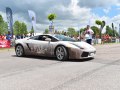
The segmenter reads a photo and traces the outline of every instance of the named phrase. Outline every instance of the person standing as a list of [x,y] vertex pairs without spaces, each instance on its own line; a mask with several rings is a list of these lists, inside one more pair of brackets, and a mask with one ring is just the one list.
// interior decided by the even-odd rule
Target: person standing
[[11,42],[12,36],[10,33],[10,31],[8,31],[8,34],[6,36],[7,41],[9,46],[11,46]]
[[94,33],[92,29],[91,30],[89,25],[87,25],[85,33],[84,32],[86,42],[90,44],[92,44],[92,36]]

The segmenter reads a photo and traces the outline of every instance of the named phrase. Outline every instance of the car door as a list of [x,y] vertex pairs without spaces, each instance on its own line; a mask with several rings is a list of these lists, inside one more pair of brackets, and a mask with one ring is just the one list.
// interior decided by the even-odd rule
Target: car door
[[50,35],[41,35],[41,37],[39,38],[41,45],[40,50],[39,48],[39,53],[42,53],[42,55],[47,56],[51,56],[53,51],[52,49],[52,45],[51,41],[45,40],[49,38],[50,39],[52,39],[48,36]]
[[46,46],[47,48],[46,44],[47,46],[48,42],[44,41],[42,37],[44,36],[42,35],[38,35],[40,36],[35,36],[29,39],[29,41],[28,39],[26,43],[29,50],[28,52],[35,55],[35,54],[38,55],[44,55],[46,50]]
[[[55,41],[57,40],[48,35],[39,35],[41,36],[37,37],[36,36],[30,39],[27,43],[27,45],[30,51],[30,53],[35,55],[36,53],[36,55],[47,56],[53,56],[54,55]],[[51,39],[51,41],[47,41],[44,39],[49,38]]]
[[57,42],[58,40],[53,37],[49,35],[46,35],[47,38],[52,39],[50,41],[46,41],[47,43],[46,44],[46,48],[45,55],[49,56],[47,55],[51,56],[54,56],[54,50],[57,44]]

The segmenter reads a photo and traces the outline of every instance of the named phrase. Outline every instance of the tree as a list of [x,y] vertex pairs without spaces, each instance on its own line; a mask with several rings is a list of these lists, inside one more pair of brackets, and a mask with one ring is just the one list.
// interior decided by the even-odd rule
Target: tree
[[53,21],[56,17],[56,14],[52,13],[48,15],[48,20],[51,21],[51,25],[49,27],[50,32],[53,33],[54,33],[54,30]]
[[34,31],[33,27],[32,27],[29,33],[32,35],[34,35]]
[[[115,30],[113,31],[113,30],[110,26],[106,26],[106,34],[110,35],[108,36],[113,36],[114,38],[115,34],[117,36],[119,36],[118,32]],[[114,32],[114,34],[112,33]]]
[[85,28],[81,28],[80,31],[80,33],[82,33],[87,29]]
[[75,29],[73,28],[68,28],[67,33],[69,36],[72,36],[76,34]]
[[14,34],[17,35],[24,35],[22,34],[26,35],[28,33],[26,24],[23,22],[15,21],[14,26]]
[[114,35],[112,34],[113,32],[112,33],[112,28],[108,26],[106,26],[106,34],[108,34],[110,36]]
[[49,32],[48,28],[47,30],[46,28],[44,34],[48,34]]
[[105,25],[105,21],[96,20],[96,24],[99,25],[100,25],[100,39],[102,35],[102,31]]
[[4,22],[2,15],[0,15],[0,23],[3,22]]
[[94,31],[94,35],[99,35],[100,33],[100,31],[98,27],[94,26],[93,26],[90,28]]
[[118,38],[119,37],[119,33],[115,30],[115,34]]
[[65,31],[63,29],[61,34],[64,35]]
[[96,24],[98,25],[102,25],[102,22],[100,20],[96,20]]
[[113,38],[115,35],[114,28],[114,24],[112,23],[113,34]]
[[51,20],[53,25],[53,20],[56,18],[56,14],[52,13],[48,15],[48,19],[50,22]]
[[14,29],[13,27],[14,31],[15,36],[16,35],[20,35],[21,25],[19,21],[15,21],[14,26],[13,24]]
[[3,34],[7,33],[8,27],[6,21],[5,23],[1,14],[0,16],[0,35]]
[[20,33],[25,35],[28,34],[27,27],[25,23],[23,23],[25,22],[21,23],[21,29],[22,33]]

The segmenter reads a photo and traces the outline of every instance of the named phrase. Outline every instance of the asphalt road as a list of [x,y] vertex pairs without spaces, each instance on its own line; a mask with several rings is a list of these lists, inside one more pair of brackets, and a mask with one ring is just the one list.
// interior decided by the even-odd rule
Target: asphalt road
[[112,44],[110,45],[99,45],[95,46],[97,50],[97,53],[95,59],[89,60],[77,60],[61,61],[57,61],[56,58],[36,57],[28,56],[30,57],[16,57],[15,53],[13,49],[0,51],[0,90],[120,90],[120,44]]

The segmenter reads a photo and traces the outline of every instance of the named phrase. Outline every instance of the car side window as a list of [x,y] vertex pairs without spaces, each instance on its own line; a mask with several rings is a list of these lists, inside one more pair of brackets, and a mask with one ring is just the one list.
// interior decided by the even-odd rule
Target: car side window
[[40,35],[38,40],[45,41],[46,38],[48,38],[44,35],[41,36]]
[[47,37],[50,38],[52,42],[54,42],[59,41],[53,37],[49,36]]
[[29,39],[38,40],[38,37],[40,36],[33,36],[35,37],[32,37]]
[[46,37],[47,38],[49,37],[45,35],[42,35],[38,36],[34,36],[29,39],[31,39],[36,40],[45,41]]
[[39,36],[38,40],[44,41],[43,40],[43,36]]
[[38,39],[44,41],[45,41],[46,38],[50,38],[51,40],[51,42],[55,42],[58,41],[58,40],[51,36],[47,35],[44,35],[40,38],[42,39]]
[[50,38],[51,40],[51,42],[55,42],[58,41],[58,40],[51,36],[47,35],[41,35],[39,36],[35,36],[30,38],[30,39],[42,41],[45,41],[46,38]]

